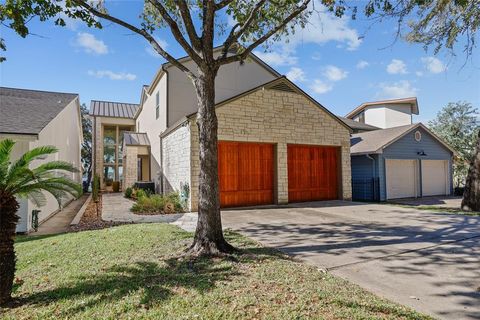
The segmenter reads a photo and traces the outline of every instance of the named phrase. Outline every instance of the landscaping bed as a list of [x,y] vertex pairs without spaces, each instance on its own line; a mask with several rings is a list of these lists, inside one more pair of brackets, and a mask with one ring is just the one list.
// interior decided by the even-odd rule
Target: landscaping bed
[[17,240],[18,268],[17,272],[18,284],[14,294],[17,304],[14,308],[0,310],[3,319],[209,319],[428,319],[429,317],[374,295],[353,284],[312,267],[295,261],[275,250],[264,248],[251,240],[232,232],[226,232],[227,239],[242,251],[237,254],[223,258],[200,258],[182,257],[183,252],[192,242],[192,234],[168,224],[144,224],[119,226],[107,229],[65,234],[43,238],[21,237]]
[[170,193],[166,195],[152,194],[141,189],[137,189],[127,188],[125,192],[125,198],[131,199],[135,201],[131,209],[132,212],[139,215],[163,215],[170,214],[183,213],[185,205],[182,202],[178,193]]

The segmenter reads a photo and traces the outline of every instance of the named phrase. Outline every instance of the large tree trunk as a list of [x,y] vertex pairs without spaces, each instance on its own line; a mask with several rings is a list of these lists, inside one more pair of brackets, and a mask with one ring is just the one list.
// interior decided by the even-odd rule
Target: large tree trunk
[[18,203],[13,195],[2,193],[0,190],[0,306],[5,306],[10,302],[15,271],[15,261],[14,242],[16,227],[18,220],[16,213],[19,207]]
[[215,79],[217,70],[209,70],[206,72],[199,70],[199,75],[194,84],[197,95],[199,108],[197,118],[197,124],[199,132],[199,157],[200,163],[199,186],[198,213],[198,220],[193,244],[190,249],[190,252],[196,255],[216,255],[224,253],[229,253],[235,250],[224,238],[222,228],[220,209],[219,184],[218,173],[218,156],[217,135],[218,123],[215,111]]
[[471,163],[466,180],[464,193],[461,206],[463,210],[472,211],[480,211],[480,130],[478,136],[475,155]]

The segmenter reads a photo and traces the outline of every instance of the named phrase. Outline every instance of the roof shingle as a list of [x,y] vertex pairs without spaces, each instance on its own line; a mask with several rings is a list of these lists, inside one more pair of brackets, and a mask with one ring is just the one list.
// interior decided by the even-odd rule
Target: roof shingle
[[15,88],[0,87],[0,133],[19,134],[38,134],[51,121],[68,105],[79,95],[77,94],[41,91]]

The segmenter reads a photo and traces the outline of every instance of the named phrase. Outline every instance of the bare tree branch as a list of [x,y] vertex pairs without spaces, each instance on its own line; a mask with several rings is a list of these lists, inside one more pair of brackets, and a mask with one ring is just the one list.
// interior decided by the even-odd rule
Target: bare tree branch
[[299,15],[305,10],[307,9],[308,5],[312,0],[306,0],[299,6],[281,23],[266,33],[251,44],[245,49],[242,53],[226,57],[221,55],[216,61],[217,65],[222,65],[237,61],[241,61],[245,60],[252,51],[257,47],[263,43],[280,30],[284,27],[291,21]]
[[170,16],[168,12],[162,4],[157,0],[146,0],[151,4],[157,9],[162,17],[168,24],[173,35],[178,42],[186,52],[199,67],[203,62],[200,56],[193,49],[191,45],[187,42],[182,33],[178,25],[174,19]]
[[196,51],[201,51],[201,40],[198,36],[196,32],[194,24],[187,4],[185,0],[178,0],[176,2],[185,26],[186,31],[189,37],[189,39],[193,47]]
[[122,20],[99,11],[91,6],[84,0],[73,0],[74,3],[79,6],[84,8],[92,14],[96,16],[112,22],[124,27],[144,37],[154,48],[157,52],[169,62],[187,74],[191,79],[195,79],[196,75],[190,70],[179,62],[172,56],[162,48],[152,35],[145,30],[144,29],[140,29]]

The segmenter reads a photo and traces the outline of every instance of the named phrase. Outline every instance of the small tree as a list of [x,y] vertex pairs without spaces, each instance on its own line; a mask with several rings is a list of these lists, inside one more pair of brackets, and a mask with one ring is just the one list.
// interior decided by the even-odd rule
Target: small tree
[[35,148],[27,152],[12,164],[11,159],[12,152],[15,142],[9,139],[0,140],[0,306],[10,302],[16,263],[14,248],[14,241],[18,219],[17,211],[20,207],[16,197],[25,197],[31,199],[36,206],[41,206],[47,201],[43,192],[52,194],[61,206],[62,199],[69,195],[77,197],[81,194],[81,186],[64,176],[60,176],[58,170],[70,172],[77,172],[78,170],[68,163],[61,161],[55,161],[44,163],[35,168],[30,168],[33,161],[57,152],[55,147],[48,146]]
[[81,115],[83,136],[83,140],[81,152],[81,158],[83,170],[83,174],[85,175],[86,179],[83,187],[83,191],[87,193],[91,182],[92,176],[92,122],[89,116],[89,110],[85,104],[81,104]]
[[457,187],[464,186],[469,166],[474,156],[477,133],[479,129],[475,124],[478,116],[478,109],[474,108],[470,103],[460,101],[455,103],[449,103],[437,114],[436,118],[428,123],[429,128],[437,135],[453,148],[457,153],[454,160],[453,167],[454,185]]

